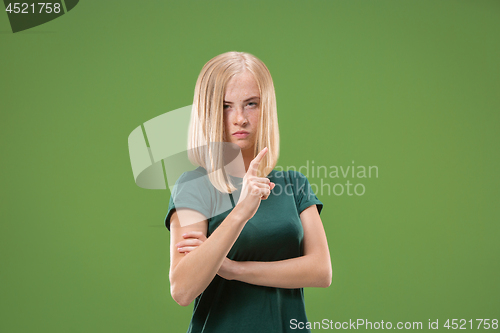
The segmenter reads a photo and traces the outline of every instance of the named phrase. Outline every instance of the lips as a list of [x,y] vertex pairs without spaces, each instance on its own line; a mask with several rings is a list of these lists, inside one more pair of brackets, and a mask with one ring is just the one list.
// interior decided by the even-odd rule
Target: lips
[[238,131],[232,134],[234,137],[243,139],[247,137],[249,134],[248,132],[244,131]]

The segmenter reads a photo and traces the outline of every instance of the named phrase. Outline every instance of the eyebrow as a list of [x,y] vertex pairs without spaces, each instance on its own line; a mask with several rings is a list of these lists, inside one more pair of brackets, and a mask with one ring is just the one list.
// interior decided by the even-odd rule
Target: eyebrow
[[[254,96],[252,97],[251,97],[243,101],[243,102],[247,102],[253,99],[260,99],[260,97],[258,96]],[[224,100],[224,103],[228,104],[232,104],[232,102],[229,102]]]

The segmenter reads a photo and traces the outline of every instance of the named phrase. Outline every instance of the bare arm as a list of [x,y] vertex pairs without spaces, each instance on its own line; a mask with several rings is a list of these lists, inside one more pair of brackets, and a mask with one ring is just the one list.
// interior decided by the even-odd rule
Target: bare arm
[[[171,217],[171,250],[170,271],[169,275],[171,286],[171,293],[174,300],[179,304],[183,306],[189,305],[211,282],[222,264],[224,259],[233,245],[245,224],[246,220],[239,213],[238,207],[235,207],[209,238],[195,250],[186,255],[178,252],[176,246],[178,242],[184,239],[182,235],[187,232],[194,231],[200,231],[206,236],[208,224],[206,219],[201,222],[182,227],[179,222],[177,211],[174,212]],[[183,209],[182,218],[189,218],[189,214],[194,218],[199,218],[200,213],[190,209]]]
[[233,261],[233,266],[229,268],[229,276],[236,280],[257,285],[282,288],[325,287],[330,286],[332,279],[332,271],[330,255],[327,241],[323,226],[316,205],[312,205],[304,210],[300,215],[304,231],[304,255],[300,257],[285,260],[270,262],[248,261],[237,262]]
[[[319,214],[315,204],[304,210],[300,215],[304,231],[304,255],[300,257],[285,260],[268,262],[252,261],[233,261],[225,258],[218,272],[219,275],[230,280],[236,280],[257,285],[281,288],[326,287],[330,286],[332,279],[332,270],[330,257],[327,240]],[[197,247],[187,246],[197,244],[191,238],[180,243],[184,245],[177,251],[184,252],[188,252]],[[199,237],[198,233],[190,233],[185,237]],[[197,243],[202,244],[203,239]]]
[[[238,203],[207,240],[206,238],[208,225],[206,218],[200,213],[192,209],[181,209],[174,211],[171,217],[171,256],[169,277],[170,279],[172,296],[177,303],[183,306],[189,305],[197,296],[203,292],[213,279],[224,262],[227,255],[247,221],[255,214],[262,200],[267,199],[274,185],[268,178],[255,176],[259,164],[268,149],[264,148],[251,162],[243,181],[242,193]],[[190,232],[204,238],[202,243],[198,243],[195,249],[185,255],[177,250],[177,244],[182,241],[192,242],[192,240],[185,240],[183,235]],[[191,221],[202,221],[195,223],[188,223]],[[179,216],[183,224],[179,223]]]

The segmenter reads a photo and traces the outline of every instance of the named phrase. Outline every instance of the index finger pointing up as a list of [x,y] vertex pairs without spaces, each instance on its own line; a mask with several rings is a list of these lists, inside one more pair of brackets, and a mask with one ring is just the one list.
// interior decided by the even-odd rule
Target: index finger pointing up
[[259,165],[263,158],[266,153],[267,153],[268,149],[266,146],[265,148],[261,150],[257,156],[252,160],[249,166],[249,170],[248,170],[251,174],[256,176]]

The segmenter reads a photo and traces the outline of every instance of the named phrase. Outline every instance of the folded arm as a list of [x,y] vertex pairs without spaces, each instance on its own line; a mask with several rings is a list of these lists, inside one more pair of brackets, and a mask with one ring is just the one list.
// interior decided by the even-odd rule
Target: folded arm
[[[222,277],[229,280],[236,280],[257,285],[281,288],[327,287],[331,284],[332,278],[332,272],[331,261],[327,241],[322,222],[315,204],[305,209],[300,215],[301,220],[304,232],[304,255],[299,257],[278,261],[267,262],[253,261],[235,261],[225,258],[217,273]],[[201,244],[203,240],[194,240],[195,234],[187,234],[186,237],[192,237],[192,238],[180,243],[179,252],[190,252],[196,244]]]
[[[195,210],[185,209],[176,210],[172,215],[171,220],[171,248],[170,273],[171,293],[174,300],[179,304],[183,306],[189,305],[198,295],[202,293],[214,278],[225,259],[229,251],[239,235],[246,221],[246,220],[239,215],[239,209],[237,206],[226,218],[208,240],[205,236],[206,241],[199,245],[200,251],[194,251],[186,256],[175,249],[175,244],[182,240],[184,234],[195,233],[201,235],[206,235],[208,226],[207,220],[202,220],[204,217]],[[181,219],[187,221],[202,221],[182,227],[179,221],[178,213],[182,215]]]

